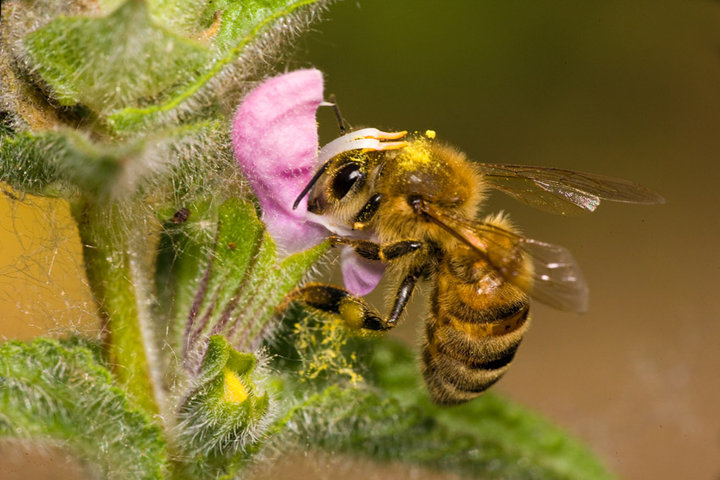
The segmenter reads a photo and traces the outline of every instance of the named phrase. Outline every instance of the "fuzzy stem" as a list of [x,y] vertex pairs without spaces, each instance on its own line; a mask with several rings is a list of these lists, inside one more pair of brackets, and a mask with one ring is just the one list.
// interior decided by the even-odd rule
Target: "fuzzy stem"
[[151,290],[148,285],[143,253],[139,251],[138,246],[147,244],[133,240],[142,233],[127,225],[121,225],[122,218],[128,218],[117,205],[96,203],[91,200],[74,205],[73,215],[77,223],[83,247],[83,254],[88,280],[102,317],[105,351],[118,382],[125,387],[134,403],[152,415],[159,413],[163,403],[162,377],[158,369],[160,363],[151,321]]

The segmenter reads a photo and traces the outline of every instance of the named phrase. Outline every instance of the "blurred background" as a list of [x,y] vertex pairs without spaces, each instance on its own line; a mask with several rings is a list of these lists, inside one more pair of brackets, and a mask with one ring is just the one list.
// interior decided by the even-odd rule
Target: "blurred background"
[[[542,213],[493,193],[487,211],[507,210],[527,236],[569,247],[582,267],[591,291],[590,313],[583,315],[566,314],[534,304],[534,322],[508,374],[494,389],[546,416],[591,446],[617,474],[626,479],[720,479],[720,269],[720,192],[720,2],[707,0],[607,0],[603,2],[547,1],[413,1],[347,0],[333,5],[312,33],[298,40],[298,50],[278,70],[315,66],[325,72],[326,92],[336,94],[345,118],[354,126],[415,130],[435,129],[439,139],[456,145],[477,161],[555,166],[627,178],[659,191],[668,201],[664,206],[640,206],[605,203],[592,215],[565,218]],[[95,333],[91,300],[81,268],[80,244],[65,205],[31,198],[16,202],[11,195],[0,195],[0,337],[24,339],[71,329]],[[394,335],[416,344],[423,311],[419,295],[410,316]],[[330,110],[320,113],[321,132],[325,141],[337,135],[337,126]]]

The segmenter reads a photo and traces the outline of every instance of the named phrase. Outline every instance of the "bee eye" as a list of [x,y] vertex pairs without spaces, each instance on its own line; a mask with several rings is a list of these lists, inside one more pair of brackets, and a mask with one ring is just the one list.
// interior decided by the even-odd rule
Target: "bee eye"
[[364,180],[365,174],[361,171],[360,166],[356,163],[349,163],[338,170],[332,181],[332,193],[338,200],[343,198],[351,189],[358,180]]

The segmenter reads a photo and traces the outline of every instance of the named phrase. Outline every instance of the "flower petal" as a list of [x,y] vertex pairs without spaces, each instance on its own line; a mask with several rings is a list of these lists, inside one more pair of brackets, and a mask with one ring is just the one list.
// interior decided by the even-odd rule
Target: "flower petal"
[[[236,160],[254,191],[262,209],[262,220],[282,253],[289,254],[308,249],[326,239],[330,230],[337,234],[353,235],[349,228],[328,223],[330,219],[312,215],[307,212],[307,199],[303,198],[296,209],[291,208],[295,199],[311,179],[321,159],[323,163],[330,158],[318,158],[318,136],[315,116],[317,109],[323,101],[323,80],[321,72],[315,69],[295,71],[268,79],[250,92],[240,105],[233,120],[232,143]],[[347,289],[355,295],[365,295],[374,289],[382,278],[385,266],[358,256],[348,247],[341,252],[344,282]],[[332,157],[336,154],[355,149],[383,150],[403,146],[404,142],[380,142],[402,137],[404,132],[388,133],[373,129],[364,129],[341,137],[321,150],[321,154]]]
[[345,288],[354,295],[363,296],[371,292],[379,283],[385,271],[385,264],[378,261],[374,261],[363,258],[356,254],[351,247],[343,247],[341,254],[341,267]]
[[329,234],[325,228],[307,220],[306,200],[302,201],[296,210],[292,209],[292,203],[313,175],[317,154],[318,136],[315,116],[317,108],[323,102],[323,80],[321,72],[315,69],[295,71],[266,80],[248,94],[239,107],[233,120],[232,141],[235,157],[259,200],[262,210],[262,219],[281,252],[289,254],[306,249],[321,242]]

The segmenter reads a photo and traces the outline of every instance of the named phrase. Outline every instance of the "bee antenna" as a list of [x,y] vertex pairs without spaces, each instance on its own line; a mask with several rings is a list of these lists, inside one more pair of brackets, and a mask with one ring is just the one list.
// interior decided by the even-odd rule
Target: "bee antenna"
[[334,93],[329,96],[329,100],[332,105],[333,110],[335,114],[340,130],[342,135],[346,134],[347,130]]
[[327,161],[315,174],[309,182],[304,188],[295,201],[293,205],[293,211],[297,208],[302,199],[307,195],[310,190],[318,180],[328,167]]

